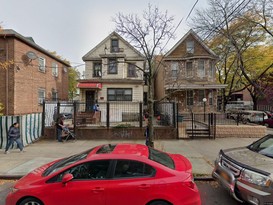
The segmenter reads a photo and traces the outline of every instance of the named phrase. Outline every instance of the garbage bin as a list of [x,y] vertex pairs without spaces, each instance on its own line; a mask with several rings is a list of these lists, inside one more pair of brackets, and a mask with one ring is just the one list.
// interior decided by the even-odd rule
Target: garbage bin
[[183,122],[183,116],[182,115],[178,115],[178,122]]

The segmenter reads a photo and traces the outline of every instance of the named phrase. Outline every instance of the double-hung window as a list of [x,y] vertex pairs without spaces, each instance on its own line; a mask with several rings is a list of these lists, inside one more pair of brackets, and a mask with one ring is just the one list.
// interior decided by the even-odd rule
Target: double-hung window
[[210,60],[209,67],[209,72],[208,73],[209,77],[213,78],[214,76],[214,63],[211,61]]
[[118,39],[111,39],[111,52],[115,52],[113,53],[118,52],[119,52],[119,46]]
[[186,44],[186,52],[192,54],[194,53],[194,41],[187,41]]
[[213,105],[213,92],[212,89],[209,93],[208,97],[209,99],[209,105]]
[[93,77],[101,77],[102,71],[101,72],[102,68],[102,63],[100,62],[94,62],[93,65]]
[[171,65],[171,77],[177,77],[178,75],[178,62],[172,62]]
[[52,74],[54,77],[58,77],[58,64],[54,63],[52,63]]
[[117,68],[117,60],[115,59],[109,59],[108,64],[108,74],[117,74],[118,73]]
[[198,72],[197,73],[199,78],[204,78],[205,76],[205,61],[203,60],[199,60],[198,63]]
[[46,65],[46,61],[45,58],[41,57],[39,57],[38,65],[39,71],[44,72],[45,72]]
[[38,88],[38,102],[39,104],[43,104],[43,102],[45,98],[45,89],[44,88],[40,88],[39,90]]
[[52,101],[58,101],[58,92],[55,90],[53,90],[52,93]]
[[188,106],[192,106],[193,104],[193,90],[187,90],[187,94],[186,92],[187,98],[187,104]]
[[110,101],[132,101],[132,89],[130,88],[108,88],[107,91],[107,100]]
[[135,64],[131,63],[128,64],[127,76],[130,77],[137,77],[136,74],[136,68]]
[[205,90],[198,90],[198,101],[203,103],[203,99],[205,98]]
[[193,77],[193,63],[191,62],[186,62],[186,76],[189,77]]

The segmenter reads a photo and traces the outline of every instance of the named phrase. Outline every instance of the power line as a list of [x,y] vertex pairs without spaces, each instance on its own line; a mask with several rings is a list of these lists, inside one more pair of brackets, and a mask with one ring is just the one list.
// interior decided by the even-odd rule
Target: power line
[[192,12],[199,0],[196,0],[195,4],[194,4],[189,13],[186,19],[186,22],[187,20],[190,16]]

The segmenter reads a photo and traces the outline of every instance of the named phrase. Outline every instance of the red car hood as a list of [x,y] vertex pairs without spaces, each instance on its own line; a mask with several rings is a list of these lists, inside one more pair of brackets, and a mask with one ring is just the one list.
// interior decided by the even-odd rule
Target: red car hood
[[42,179],[43,179],[43,177],[42,175],[46,169],[58,161],[60,160],[56,160],[52,162],[51,162],[40,167],[34,170],[23,177],[19,180],[17,182],[15,185],[16,188],[20,188],[18,187],[23,186],[25,187],[27,185],[34,184]]
[[185,157],[179,154],[170,154],[170,155],[173,160],[175,164],[175,169],[178,171],[184,171],[190,173],[192,173],[192,166],[190,161]]

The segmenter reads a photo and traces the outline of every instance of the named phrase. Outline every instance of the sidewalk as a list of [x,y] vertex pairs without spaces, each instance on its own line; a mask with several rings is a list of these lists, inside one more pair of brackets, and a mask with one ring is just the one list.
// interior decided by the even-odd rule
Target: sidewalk
[[[126,140],[122,141],[112,140],[78,140],[74,142],[70,141],[62,143],[50,140],[40,140],[24,148],[27,151],[21,154],[18,149],[14,150],[11,149],[9,154],[4,154],[4,149],[0,150],[0,178],[21,177],[36,168],[46,163],[56,159],[66,157],[83,151],[95,146],[102,144],[125,142],[130,142],[144,144],[144,140]],[[193,168],[194,177],[211,177],[211,173],[213,169],[214,161],[216,158],[220,149],[223,149],[248,145],[258,138],[221,138],[213,140],[206,139],[184,140],[165,140],[155,141],[155,148],[172,153],[178,153],[184,155],[191,161]]]

